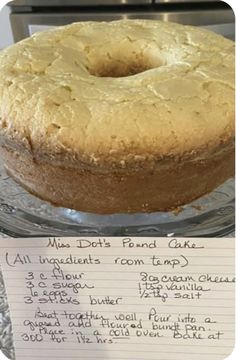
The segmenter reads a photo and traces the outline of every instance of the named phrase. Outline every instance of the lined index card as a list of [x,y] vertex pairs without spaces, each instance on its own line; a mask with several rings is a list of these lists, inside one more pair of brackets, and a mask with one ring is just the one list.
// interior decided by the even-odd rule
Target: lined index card
[[16,354],[16,360],[68,359],[153,360],[223,360],[232,352],[234,345],[234,239],[226,238],[188,238],[181,239],[169,238],[73,237],[74,238],[0,239],[0,259],[4,277],[10,309]]

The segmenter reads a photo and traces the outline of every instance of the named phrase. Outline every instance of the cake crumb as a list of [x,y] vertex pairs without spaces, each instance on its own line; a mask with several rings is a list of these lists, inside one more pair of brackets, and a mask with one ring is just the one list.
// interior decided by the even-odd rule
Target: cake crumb
[[202,211],[203,209],[203,207],[199,205],[193,205],[191,206],[194,210],[195,209],[199,211]]
[[180,206],[176,207],[176,208],[172,210],[172,213],[176,216],[180,214],[178,213],[180,213],[183,211],[183,207]]

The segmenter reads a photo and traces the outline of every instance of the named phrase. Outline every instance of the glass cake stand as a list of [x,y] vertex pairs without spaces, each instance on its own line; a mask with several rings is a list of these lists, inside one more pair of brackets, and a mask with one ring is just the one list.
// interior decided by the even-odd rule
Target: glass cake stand
[[211,193],[191,203],[171,212],[161,212],[149,213],[101,215],[79,212],[74,210],[52,206],[47,202],[41,200],[30,194],[12,180],[5,172],[2,162],[0,162],[0,231],[10,236],[17,237],[67,236],[94,236],[128,236],[146,236],[213,237],[225,236],[233,231],[235,222],[234,216],[235,212],[234,199],[234,178],[230,179]]

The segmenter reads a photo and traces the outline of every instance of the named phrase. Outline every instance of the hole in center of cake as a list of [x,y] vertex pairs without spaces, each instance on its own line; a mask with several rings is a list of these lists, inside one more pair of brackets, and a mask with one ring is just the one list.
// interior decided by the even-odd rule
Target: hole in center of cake
[[92,69],[88,69],[91,75],[99,77],[114,77],[112,78],[125,77],[135,75],[160,66],[163,65],[162,61],[159,59],[153,62],[146,59],[136,57],[135,59],[131,59],[127,61],[120,59],[109,59],[109,61],[105,61],[97,63]]
[[103,66],[96,70],[93,75],[100,77],[123,77],[135,75],[150,69],[151,68],[146,65],[145,67],[145,64],[141,64],[133,63],[125,65],[126,64],[119,64],[113,63],[115,64],[108,64],[108,65],[103,67]]

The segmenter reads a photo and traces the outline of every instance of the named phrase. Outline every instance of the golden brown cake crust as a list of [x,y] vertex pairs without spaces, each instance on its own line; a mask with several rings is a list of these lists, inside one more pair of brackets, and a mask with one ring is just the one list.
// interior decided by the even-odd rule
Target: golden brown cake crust
[[10,175],[32,193],[56,205],[88,212],[101,214],[145,212],[152,212],[158,210],[166,211],[189,202],[211,191],[234,174],[234,150],[223,151],[213,158],[191,162],[179,162],[174,161],[153,170],[141,169],[131,172],[117,171],[111,170],[107,173],[99,173],[94,169],[81,166],[75,169],[35,161],[31,156],[23,156],[19,153],[2,148],[7,170]]
[[[166,157],[181,157],[195,152],[210,151],[233,136],[234,114],[234,42],[200,28],[165,22],[146,20],[123,20],[108,23],[90,22],[77,23],[37,34],[1,52],[0,57],[0,132],[3,137],[12,138],[39,156],[57,158],[60,154],[67,155],[66,161],[79,161],[100,166],[103,163],[120,167],[128,167],[140,160],[159,159]],[[135,61],[139,64],[145,62],[148,70],[132,76],[123,76],[129,69],[125,67]],[[105,68],[120,68],[122,77],[104,77],[103,62]]]

